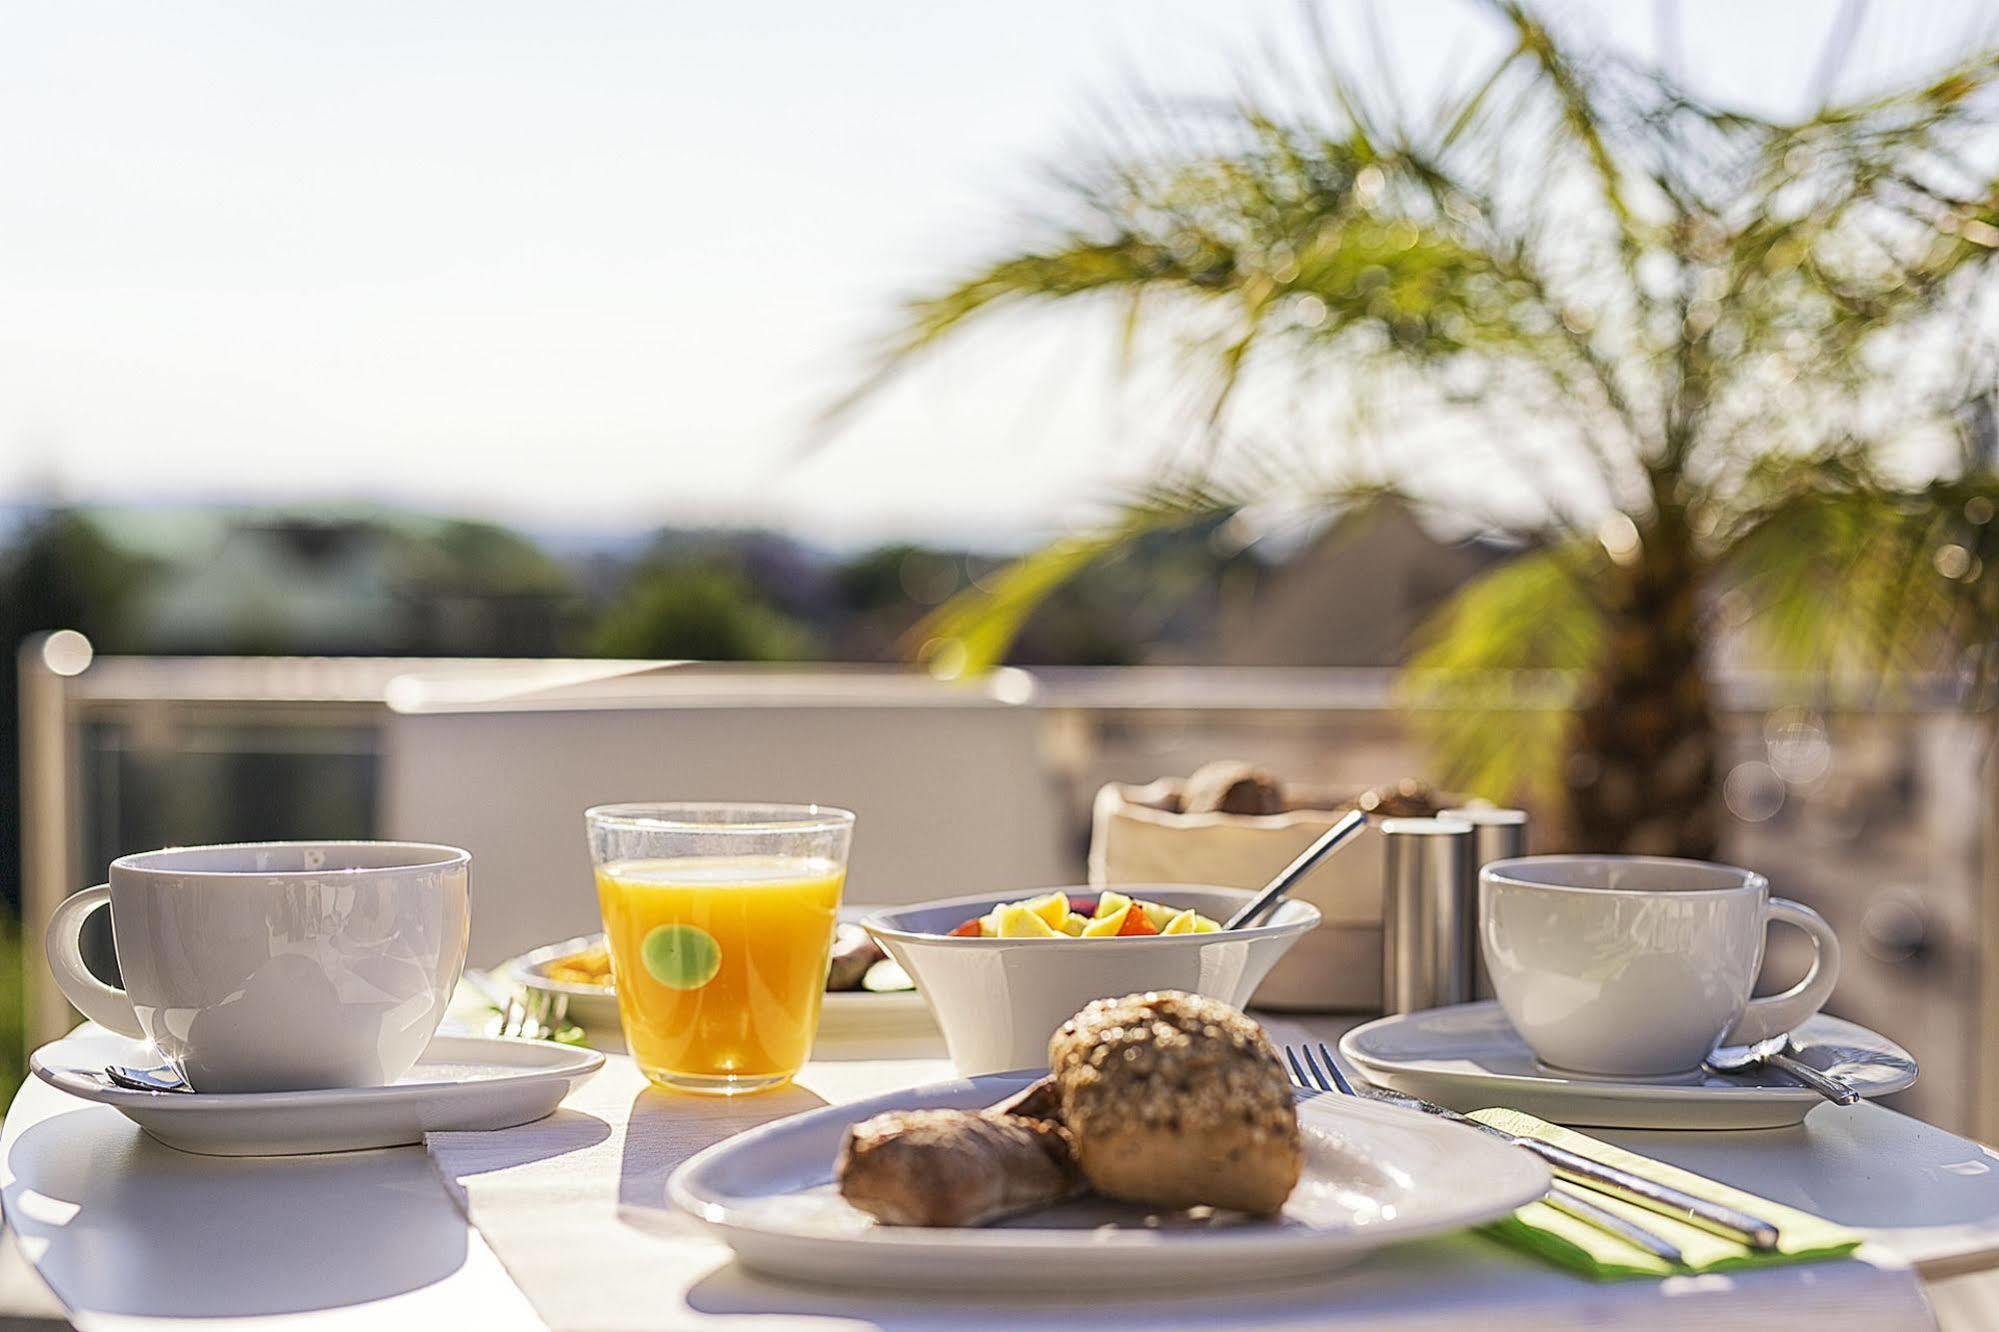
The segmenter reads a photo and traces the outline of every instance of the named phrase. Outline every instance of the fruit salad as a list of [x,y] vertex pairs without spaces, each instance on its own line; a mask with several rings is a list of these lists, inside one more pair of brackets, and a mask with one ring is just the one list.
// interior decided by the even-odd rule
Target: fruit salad
[[1220,931],[1219,923],[1195,911],[1179,909],[1106,890],[1094,902],[1057,892],[1031,899],[997,905],[985,915],[965,921],[949,933],[954,937],[1012,938],[1057,937],[1098,938],[1209,933]]

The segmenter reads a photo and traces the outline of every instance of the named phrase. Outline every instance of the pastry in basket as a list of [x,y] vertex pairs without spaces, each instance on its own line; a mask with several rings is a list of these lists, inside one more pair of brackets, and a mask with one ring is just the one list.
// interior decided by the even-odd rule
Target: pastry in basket
[[900,1225],[975,1225],[1060,1201],[1085,1184],[1103,1195],[1166,1210],[1205,1206],[1262,1214],[1278,1212],[1302,1173],[1302,1147],[1289,1083],[1261,1028],[1225,1003],[1178,992],[1151,992],[1092,1003],[1063,1025],[1050,1043],[1051,1075],[1010,1100],[982,1111],[926,1110],[888,1112],[850,1127],[840,1153],[835,1178],[846,1201],[884,1223]]

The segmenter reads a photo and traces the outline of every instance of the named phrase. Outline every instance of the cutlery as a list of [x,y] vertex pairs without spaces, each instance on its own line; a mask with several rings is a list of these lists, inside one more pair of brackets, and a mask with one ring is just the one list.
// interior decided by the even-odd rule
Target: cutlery
[[1585,1198],[1583,1191],[1557,1180],[1541,1201],[1556,1210],[1615,1235],[1673,1265],[1684,1266],[1686,1262],[1682,1251],[1662,1237],[1599,1206]]
[[1836,1105],[1852,1105],[1860,1099],[1860,1094],[1850,1086],[1795,1057],[1798,1047],[1790,1035],[1786,1032],[1752,1044],[1717,1047],[1703,1062],[1703,1067],[1713,1073],[1728,1075],[1762,1065],[1774,1067]]
[[[1662,1237],[1594,1203],[1580,1190],[1558,1179],[1552,1185],[1541,1201],[1558,1211],[1612,1234],[1674,1265],[1685,1265],[1682,1251]],[[1294,1083],[1311,1091],[1336,1091],[1353,1097],[1355,1092],[1326,1051],[1326,1066],[1334,1086],[1312,1081],[1301,1068],[1294,1049],[1286,1047],[1286,1056],[1291,1062]],[[1312,1068],[1316,1072],[1319,1066],[1314,1062]]]
[[1250,927],[1276,905],[1307,872],[1364,828],[1368,823],[1367,814],[1357,809],[1350,812],[1316,840],[1288,866],[1269,882],[1252,900],[1233,915],[1222,927],[1225,932]]
[[165,1064],[149,1069],[138,1069],[116,1065],[106,1065],[105,1076],[115,1085],[131,1090],[159,1092],[191,1093],[192,1089],[181,1075]]
[[1318,1049],[1325,1071],[1309,1046],[1284,1047],[1295,1084],[1383,1102],[1433,1115],[1500,1137],[1540,1157],[1559,1177],[1649,1211],[1681,1221],[1763,1251],[1775,1250],[1780,1235],[1770,1222],[1536,1139],[1513,1135],[1452,1110],[1417,1098],[1371,1086],[1359,1091],[1340,1073],[1329,1048],[1320,1042]]
[[468,968],[463,975],[502,1016],[495,1036],[530,1039],[545,1034],[547,1027],[535,1010],[516,993],[503,989],[489,976]]

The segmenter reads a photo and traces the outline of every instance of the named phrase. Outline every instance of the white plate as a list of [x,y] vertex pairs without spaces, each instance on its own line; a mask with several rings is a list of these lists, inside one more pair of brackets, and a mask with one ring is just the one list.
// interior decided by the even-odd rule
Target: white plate
[[548,1042],[476,1037],[436,1037],[408,1075],[386,1087],[269,1093],[215,1094],[135,1091],[111,1085],[102,1073],[107,1063],[150,1068],[160,1061],[149,1045],[108,1034],[88,1033],[52,1043],[30,1055],[30,1069],[50,1085],[86,1100],[113,1106],[157,1140],[184,1151],[221,1156],[295,1155],[414,1144],[428,1131],[501,1129],[540,1119],[553,1112],[566,1094],[603,1067],[603,1054]]
[[614,986],[583,984],[553,979],[546,974],[546,968],[556,960],[603,946],[605,936],[600,932],[545,945],[514,958],[497,969],[500,974],[509,977],[525,989],[562,1000],[562,1014],[565,1019],[583,1028],[587,1034],[600,1031],[618,1033],[620,1021]]
[[836,1283],[922,1288],[1047,1289],[1063,1285],[1106,1291],[1322,1275],[1383,1245],[1487,1222],[1541,1196],[1550,1182],[1541,1162],[1482,1133],[1397,1107],[1335,1096],[1315,1096],[1298,1107],[1306,1140],[1307,1172],[1279,1218],[1264,1221],[1230,1213],[1149,1215],[1139,1207],[1086,1198],[982,1228],[912,1228],[879,1225],[841,1200],[831,1181],[836,1153],[849,1124],[888,1110],[924,1107],[978,1108],[1017,1091],[1039,1074],[1011,1073],[945,1082],[798,1115],[731,1138],[688,1160],[667,1181],[671,1201],[712,1227],[745,1266],[773,1275]]
[[906,1035],[934,1040],[938,1037],[938,1029],[927,1005],[918,991],[879,993],[865,991],[829,992],[824,996],[818,1033],[819,1040],[833,1041]]
[[[935,1040],[937,1027],[921,994],[913,990],[879,994],[865,991],[827,992],[822,1008],[818,1037],[830,1042],[909,1038]],[[546,967],[553,961],[603,944],[604,936],[600,933],[546,945],[516,957],[498,969],[524,988],[562,998],[565,1018],[591,1035],[620,1036],[620,1025],[615,988],[554,980],[546,975]],[[855,919],[874,908],[856,907],[841,909],[841,920]]]
[[[1539,1063],[1494,1002],[1487,1001],[1382,1018],[1349,1031],[1340,1042],[1340,1053],[1374,1082],[1463,1112],[1500,1105],[1571,1126],[1676,1129],[1745,1129],[1798,1124],[1823,1099],[1774,1070],[1756,1069],[1726,1078],[1694,1071],[1671,1079],[1613,1079],[1562,1072]],[[1866,1098],[1902,1091],[1915,1081],[1918,1069],[1911,1055],[1877,1032],[1821,1014],[1807,1021],[1796,1033],[1804,1061],[1849,1083]]]

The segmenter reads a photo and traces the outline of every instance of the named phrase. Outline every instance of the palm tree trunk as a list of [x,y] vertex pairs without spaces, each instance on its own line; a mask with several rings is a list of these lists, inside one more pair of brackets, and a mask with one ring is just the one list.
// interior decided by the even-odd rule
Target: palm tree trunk
[[1704,670],[1699,559],[1682,513],[1668,508],[1647,526],[1638,549],[1601,588],[1607,624],[1606,650],[1580,704],[1565,780],[1569,801],[1570,833],[1578,850],[1712,858],[1717,850],[1719,823],[1716,726]]

